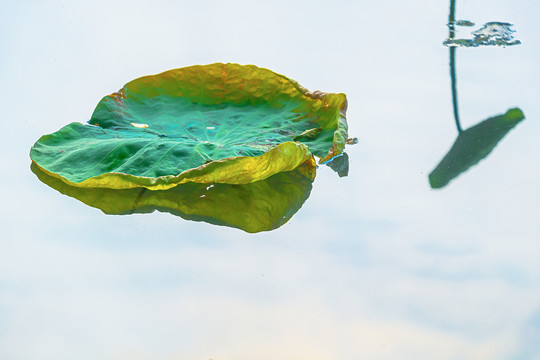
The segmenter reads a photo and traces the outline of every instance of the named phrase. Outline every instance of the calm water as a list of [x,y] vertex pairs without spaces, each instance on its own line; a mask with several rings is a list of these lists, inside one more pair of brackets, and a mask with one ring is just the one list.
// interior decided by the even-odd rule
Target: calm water
[[[1,210],[0,271],[0,359],[235,359],[540,359],[540,212],[539,37],[537,16],[540,6],[534,1],[456,1],[456,19],[475,22],[474,28],[461,27],[460,34],[468,34],[491,21],[513,23],[520,46],[457,48],[455,64],[462,129],[518,106],[526,116],[487,157],[441,189],[431,190],[427,177],[452,146],[457,134],[453,113],[448,48],[441,44],[448,36],[448,2],[390,0],[385,2],[274,1],[263,5],[252,2],[90,2],[83,4],[49,1],[8,2],[0,4],[0,61],[2,112],[1,152],[3,200]],[[290,221],[275,231],[249,234],[237,229],[184,220],[167,213],[108,216],[41,183],[30,170],[29,149],[38,137],[73,121],[87,122],[98,100],[135,78],[173,68],[220,61],[262,66],[291,77],[309,89],[346,93],[349,100],[348,118],[351,136],[358,136],[359,144],[349,147],[350,176],[342,178],[325,166],[319,168],[309,199]]]

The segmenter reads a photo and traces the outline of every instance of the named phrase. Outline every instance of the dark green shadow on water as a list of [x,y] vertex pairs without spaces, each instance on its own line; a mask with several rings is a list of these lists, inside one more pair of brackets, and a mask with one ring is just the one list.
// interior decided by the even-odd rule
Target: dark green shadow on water
[[505,114],[492,117],[470,128],[460,132],[451,149],[432,172],[429,174],[429,180],[431,187],[435,189],[444,187],[452,180],[486,157],[497,145],[500,140],[507,135],[509,131],[524,119],[524,113],[518,108],[514,108],[507,111]]
[[76,199],[88,205],[102,210],[105,214],[118,215],[141,213],[150,213],[156,211],[167,212],[187,220],[198,221],[241,229],[250,233],[273,230],[283,225],[299,210],[310,194],[316,169],[304,164],[292,171],[279,173],[264,180],[242,185],[186,183],[167,190],[154,191],[143,188],[131,189],[81,188],[68,185],[62,181],[45,173],[32,163],[31,169],[42,182],[60,192]]
[[[523,111],[518,108],[509,109],[505,114],[491,117],[464,131],[461,126],[458,101],[456,66],[456,47],[452,43],[455,39],[456,25],[467,26],[474,24],[469,21],[456,21],[455,16],[456,0],[450,0],[450,11],[448,21],[449,35],[444,44],[449,47],[449,59],[453,109],[455,124],[458,132],[458,136],[450,150],[428,177],[431,188],[436,189],[442,188],[455,178],[486,157],[497,145],[500,140],[506,136],[511,129],[524,119]],[[510,24],[506,23],[490,22],[491,26],[505,25],[492,34],[495,38],[499,36],[508,41],[512,40]],[[483,44],[480,38],[475,46],[496,45],[502,45],[487,39]],[[520,44],[516,41],[509,45]],[[482,31],[488,29],[484,27]]]
[[343,151],[343,153],[333,158],[330,162],[326,163],[327,166],[337,173],[339,177],[344,177],[348,176],[349,170],[349,158],[347,153]]

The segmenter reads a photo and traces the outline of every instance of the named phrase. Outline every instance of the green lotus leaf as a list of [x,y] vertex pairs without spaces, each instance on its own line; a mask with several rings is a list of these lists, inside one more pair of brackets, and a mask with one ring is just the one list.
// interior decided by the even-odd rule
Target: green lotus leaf
[[244,184],[264,179],[280,172],[293,170],[304,162],[313,162],[313,154],[324,162],[341,153],[347,140],[346,95],[310,92],[291,79],[268,70],[251,65],[219,64],[196,66],[172,70],[153,76],[147,76],[131,81],[119,91],[103,98],[97,106],[88,124],[72,123],[52,134],[41,137],[31,149],[30,157],[45,173],[60,179],[71,186],[123,189],[143,187],[155,190],[167,189],[185,182]]
[[432,188],[441,188],[445,186],[452,180],[486,157],[497,145],[500,140],[507,135],[508,132],[524,119],[524,113],[518,108],[509,109],[505,114],[489,118],[474,126],[464,131],[460,132],[451,149],[432,172],[429,175],[429,181]]
[[156,210],[170,213],[188,220],[202,221],[214,224],[238,228],[251,233],[273,230],[284,224],[298,211],[310,194],[315,173],[315,167],[308,164],[303,164],[291,171],[279,173],[260,181],[242,185],[185,183],[166,190],[151,190],[144,188],[120,189],[98,188],[86,188],[68,185],[63,181],[44,172],[32,162],[31,169],[43,183],[66,195],[77,199],[90,206],[101,209],[104,213],[118,215],[138,213],[149,213]]

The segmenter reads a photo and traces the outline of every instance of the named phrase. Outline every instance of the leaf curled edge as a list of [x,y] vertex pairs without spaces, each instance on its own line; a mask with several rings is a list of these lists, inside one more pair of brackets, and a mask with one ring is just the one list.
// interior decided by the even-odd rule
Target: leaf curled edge
[[243,156],[214,161],[196,168],[187,170],[175,176],[148,177],[136,176],[122,173],[112,172],[89,178],[81,182],[73,182],[53,172],[49,171],[33,161],[42,171],[49,175],[57,178],[72,186],[87,188],[102,188],[125,189],[144,187],[153,190],[162,190],[169,189],[177,185],[189,182],[209,183],[245,184],[265,179],[274,174],[285,171],[291,171],[303,163],[315,167],[315,161],[307,146],[296,142],[286,142],[278,145],[262,155],[255,157]]

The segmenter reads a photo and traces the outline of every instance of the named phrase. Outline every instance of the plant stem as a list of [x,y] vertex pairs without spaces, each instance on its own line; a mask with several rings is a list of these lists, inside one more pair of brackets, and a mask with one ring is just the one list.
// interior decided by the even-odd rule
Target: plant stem
[[455,34],[455,0],[450,0],[450,12],[449,16],[448,25],[450,29],[450,33],[449,36],[451,39],[454,38]]
[[457,85],[457,81],[455,67],[455,61],[456,47],[449,47],[450,61],[450,73],[451,79],[452,99],[454,116],[457,129],[460,134],[462,130],[460,123],[458,105]]
[[[458,133],[462,132],[459,116],[458,102],[457,87],[457,81],[455,68],[456,56],[456,48],[450,45],[449,50],[449,56],[451,84],[453,109],[455,121]],[[450,0],[450,10],[448,23],[449,31],[449,39],[453,39],[455,36],[455,0]]]

